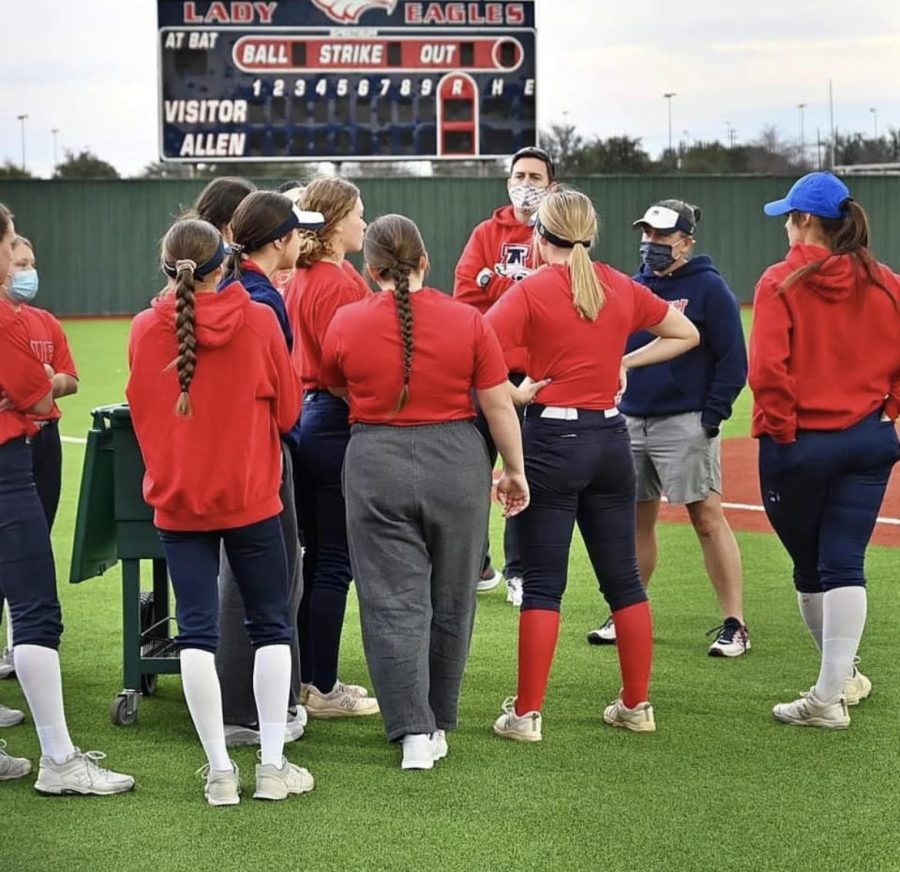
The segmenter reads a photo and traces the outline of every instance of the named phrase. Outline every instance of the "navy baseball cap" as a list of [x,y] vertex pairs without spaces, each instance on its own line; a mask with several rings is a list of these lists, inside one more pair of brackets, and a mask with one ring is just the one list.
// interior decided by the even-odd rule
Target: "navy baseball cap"
[[767,203],[763,206],[766,216],[781,216],[793,211],[805,212],[822,218],[837,219],[842,217],[845,213],[847,202],[852,199],[848,188],[841,179],[828,172],[814,172],[804,176],[794,183],[784,198]]

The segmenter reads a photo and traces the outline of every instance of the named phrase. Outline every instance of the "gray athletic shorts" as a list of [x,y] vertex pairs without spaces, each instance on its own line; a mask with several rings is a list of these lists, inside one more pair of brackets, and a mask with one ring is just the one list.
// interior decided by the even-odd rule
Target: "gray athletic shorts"
[[711,491],[721,494],[721,440],[719,436],[710,439],[701,425],[701,411],[666,416],[644,417],[626,416],[631,441],[637,480],[637,502],[659,500],[663,494],[672,504],[687,504],[705,500]]

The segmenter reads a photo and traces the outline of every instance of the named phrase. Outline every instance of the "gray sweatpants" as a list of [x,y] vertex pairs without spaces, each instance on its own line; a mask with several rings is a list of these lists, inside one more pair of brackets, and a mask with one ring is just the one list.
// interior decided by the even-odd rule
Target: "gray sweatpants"
[[[220,556],[219,591],[219,624],[220,638],[215,660],[222,693],[224,723],[248,725],[257,723],[257,712],[252,682],[254,655],[246,629],[243,602],[231,568],[223,547]],[[292,667],[289,706],[296,706],[300,693],[300,671],[299,648],[296,632],[296,618],[303,589],[302,568],[294,494],[291,454],[282,442],[282,479],[280,497],[284,507],[280,517],[287,551],[289,579],[289,613],[295,617],[295,632],[291,647]]]
[[360,603],[363,643],[389,742],[408,734],[456,728],[459,696],[474,620],[476,589],[489,510],[491,477],[485,441],[470,421],[411,427],[354,425],[343,468],[349,550]]

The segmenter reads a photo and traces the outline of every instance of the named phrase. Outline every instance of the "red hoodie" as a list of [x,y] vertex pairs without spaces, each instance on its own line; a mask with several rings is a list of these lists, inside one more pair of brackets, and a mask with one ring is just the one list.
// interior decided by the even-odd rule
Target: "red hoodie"
[[[534,270],[536,250],[533,244],[534,228],[530,223],[521,224],[515,217],[513,206],[507,205],[496,210],[491,218],[477,225],[464,248],[455,270],[454,296],[461,301],[474,306],[483,314],[508,290],[517,282],[512,276],[518,266]],[[526,372],[528,356],[526,347],[505,350],[507,365],[511,372]],[[487,267],[493,274],[484,288],[478,285],[477,277]]]
[[767,434],[782,443],[794,441],[797,430],[844,430],[881,407],[895,421],[900,411],[900,279],[880,263],[873,266],[889,293],[871,283],[854,258],[844,255],[829,258],[817,272],[779,293],[781,283],[799,267],[828,257],[828,250],[819,246],[798,244],[791,247],[785,260],[767,269],[756,286],[750,348],[749,384],[754,394],[752,436]]
[[198,293],[196,299],[197,367],[189,390],[192,416],[177,417],[175,407],[180,391],[176,370],[172,363],[177,357],[174,292],[168,291],[153,301],[152,308],[137,315],[132,324],[128,348],[130,375],[126,390],[134,427],[146,467],[143,490],[145,501],[155,509],[154,524],[165,530],[201,531],[242,527],[280,514],[281,452],[279,434],[289,431],[300,413],[300,388],[277,319],[269,307],[252,301],[244,288],[236,281],[218,293]]

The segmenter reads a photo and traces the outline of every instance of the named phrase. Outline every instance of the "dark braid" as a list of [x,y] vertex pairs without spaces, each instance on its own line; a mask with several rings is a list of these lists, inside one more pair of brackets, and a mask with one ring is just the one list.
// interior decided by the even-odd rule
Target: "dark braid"
[[390,274],[395,286],[395,292],[396,308],[403,345],[403,385],[396,408],[397,413],[403,410],[409,399],[409,383],[411,374],[414,345],[413,330],[413,316],[410,297],[409,282],[410,270],[408,266],[397,264],[390,269]]
[[197,265],[193,260],[177,260],[176,267],[177,273],[175,286],[176,308],[176,337],[178,345],[178,356],[175,362],[181,391],[176,404],[176,414],[180,417],[190,417],[192,413],[189,390],[195,372],[197,360],[196,351],[197,344],[195,332],[196,322],[195,299],[195,280],[194,275]]
[[412,370],[414,347],[413,316],[409,285],[410,273],[418,272],[427,261],[424,245],[418,229],[411,220],[401,215],[389,214],[378,218],[368,226],[363,242],[365,263],[383,282],[389,279],[393,282],[397,316],[403,348],[403,381],[395,412],[399,413],[407,405],[409,398],[409,384]]

